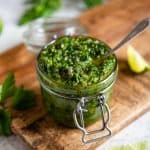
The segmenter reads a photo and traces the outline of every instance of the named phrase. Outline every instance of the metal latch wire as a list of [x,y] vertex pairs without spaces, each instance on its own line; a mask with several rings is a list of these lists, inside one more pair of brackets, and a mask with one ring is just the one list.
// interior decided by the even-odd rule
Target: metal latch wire
[[[86,143],[90,143],[98,141],[108,137],[111,136],[111,132],[112,133],[108,126],[108,125],[110,118],[110,110],[107,104],[106,105],[105,96],[103,94],[99,94],[101,95],[96,96],[97,100],[98,100],[101,113],[102,119],[101,117],[102,123],[102,127],[100,129],[92,131],[87,131],[85,128],[84,120],[84,116],[83,113],[89,111],[83,107],[85,107],[85,103],[88,101],[86,97],[84,97],[80,98],[76,108],[73,113],[73,116],[74,122],[77,128],[81,130],[83,134],[82,135],[82,142],[86,144]],[[92,135],[104,131],[104,130],[108,131],[108,133],[102,136],[97,137],[92,139],[86,140],[86,136],[88,135]],[[78,116],[79,114],[80,124],[79,123],[77,118],[77,114]],[[104,108],[106,111],[107,116],[105,119],[105,115]]]

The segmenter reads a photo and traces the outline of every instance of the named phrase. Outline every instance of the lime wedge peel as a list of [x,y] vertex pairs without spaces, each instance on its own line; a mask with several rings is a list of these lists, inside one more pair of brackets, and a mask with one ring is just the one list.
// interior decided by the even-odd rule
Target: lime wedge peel
[[150,70],[150,66],[141,55],[137,52],[135,48],[130,45],[129,45],[127,49],[127,56],[128,64],[131,70],[132,71],[136,73],[140,73]]
[[146,141],[141,141],[143,142],[131,143],[133,144],[124,145],[120,146],[107,149],[104,150],[148,150],[148,142]]

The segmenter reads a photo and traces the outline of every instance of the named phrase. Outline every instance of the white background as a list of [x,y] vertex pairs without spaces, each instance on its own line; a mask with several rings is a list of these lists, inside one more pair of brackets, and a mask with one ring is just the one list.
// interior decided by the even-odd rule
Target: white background
[[[4,28],[3,33],[0,37],[0,52],[3,52],[12,47],[22,42],[22,36],[23,28],[17,27],[16,23],[20,15],[24,8],[23,5],[24,0],[0,0],[0,15],[2,18],[4,22]],[[108,147],[110,147],[114,145],[118,145],[123,144],[130,143],[143,140],[148,140],[150,143],[150,112],[148,112],[122,131],[120,133],[113,137],[108,140],[108,141],[98,148],[99,150],[103,150]],[[64,0],[62,9],[58,12],[53,15],[56,16],[76,16],[80,14],[83,11],[84,7],[83,3],[79,0]],[[10,136],[9,138],[4,137],[0,137],[0,150],[26,150],[27,148],[26,144],[18,137],[14,136]]]

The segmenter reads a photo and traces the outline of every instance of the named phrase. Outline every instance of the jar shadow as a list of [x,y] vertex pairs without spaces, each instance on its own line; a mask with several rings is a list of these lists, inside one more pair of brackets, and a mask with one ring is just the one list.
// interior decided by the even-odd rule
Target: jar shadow
[[[134,74],[130,69],[126,59],[118,59],[119,68],[119,72],[120,72],[124,74],[124,75],[131,76],[135,76],[135,72]],[[120,74],[121,73],[119,73],[119,74]]]

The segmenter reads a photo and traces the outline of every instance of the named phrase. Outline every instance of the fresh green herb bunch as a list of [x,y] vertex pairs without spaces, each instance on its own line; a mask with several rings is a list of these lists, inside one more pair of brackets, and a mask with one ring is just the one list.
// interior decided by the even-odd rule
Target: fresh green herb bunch
[[104,1],[102,0],[84,0],[84,1],[88,8],[90,8],[102,3]]
[[50,16],[53,12],[60,8],[61,4],[61,0],[29,0],[25,3],[28,4],[28,7],[23,15],[20,19],[18,24],[21,25],[29,22],[40,17],[46,17]]
[[[54,12],[60,8],[62,4],[61,5],[61,0],[27,0],[26,2],[27,8],[22,16],[19,21],[18,24],[21,25],[25,24],[31,21],[40,17],[47,17],[53,14],[53,12]],[[94,6],[102,3],[102,0],[83,0],[88,8],[94,7]]]
[[10,73],[9,73],[4,81],[0,86],[0,135],[5,135],[7,136],[11,134],[11,128],[10,130],[11,122],[11,113],[7,111],[7,109],[5,107],[5,102],[9,97],[13,97],[12,100],[11,106],[15,109],[20,110],[22,110],[30,108],[35,105],[35,95],[32,91],[24,89],[22,86],[18,88],[15,85],[15,81],[14,74]]
[[7,136],[11,134],[11,128],[10,130],[11,120],[11,116],[9,112],[5,110],[1,105],[0,107],[0,135],[4,135]]
[[85,88],[101,81],[108,77],[113,70],[116,63],[116,60],[113,54],[110,56],[101,63],[96,62],[102,58],[106,51],[110,49],[106,44],[96,39],[84,36],[63,36],[45,48],[41,52],[39,56],[39,65],[42,71],[48,78],[65,87],[79,88],[80,87]]

